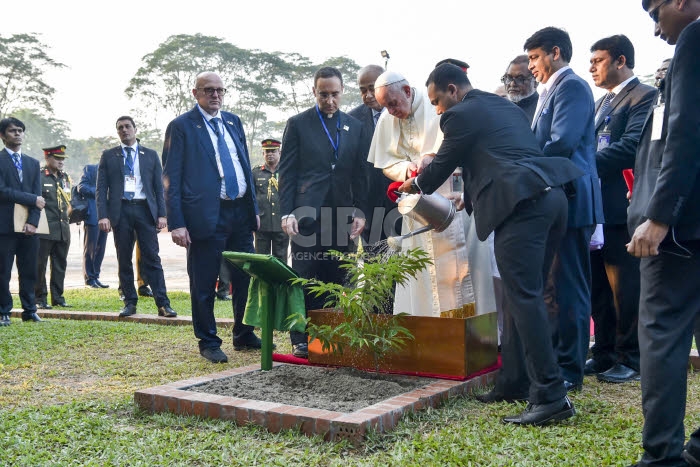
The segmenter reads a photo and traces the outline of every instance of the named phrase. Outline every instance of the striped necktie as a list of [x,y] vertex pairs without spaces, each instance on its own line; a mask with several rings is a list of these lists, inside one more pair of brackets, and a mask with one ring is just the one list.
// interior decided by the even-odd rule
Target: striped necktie
[[224,174],[224,179],[227,196],[231,199],[236,199],[239,193],[238,183],[235,169],[228,146],[225,141],[224,135],[219,126],[220,118],[216,117],[211,119],[212,128],[217,136],[217,146],[221,164]]
[[605,96],[596,116],[596,123],[598,123],[600,119],[605,113],[607,110],[611,102],[614,98],[616,94],[613,92],[608,92]]
[[21,183],[23,180],[23,175],[21,157],[18,153],[14,152],[12,155],[13,162],[18,172],[18,175]]

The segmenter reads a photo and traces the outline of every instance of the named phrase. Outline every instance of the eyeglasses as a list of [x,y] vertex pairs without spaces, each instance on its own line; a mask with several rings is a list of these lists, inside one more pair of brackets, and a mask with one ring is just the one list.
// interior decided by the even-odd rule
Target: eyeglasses
[[514,77],[507,75],[503,75],[501,78],[501,82],[505,84],[506,85],[508,85],[514,82],[518,85],[522,85],[530,81],[533,77],[534,76],[520,76]]
[[652,19],[655,23],[658,23],[659,19],[659,11],[661,7],[669,2],[671,0],[665,0],[654,8],[653,10],[649,12],[649,14]]
[[211,97],[212,96],[213,96],[215,92],[220,96],[224,96],[226,94],[227,90],[228,89],[222,88],[212,88],[206,87],[208,88],[195,88],[198,90],[203,90],[206,95]]

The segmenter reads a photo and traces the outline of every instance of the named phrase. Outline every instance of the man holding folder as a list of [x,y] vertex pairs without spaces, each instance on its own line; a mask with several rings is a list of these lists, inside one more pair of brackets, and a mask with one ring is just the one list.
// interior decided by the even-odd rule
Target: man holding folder
[[[24,137],[25,125],[18,119],[11,117],[0,120],[0,136],[4,143],[4,150],[0,151],[0,326],[10,326],[10,314],[13,304],[9,286],[13,262],[16,258],[19,280],[19,294],[23,310],[22,321],[41,321],[36,312],[34,288],[37,277],[37,267],[39,240],[35,235],[41,212],[45,205],[45,199],[41,196],[40,173],[40,166],[38,161],[22,153],[21,148]],[[27,208],[28,214],[24,225],[14,227],[15,209],[21,209],[21,205]]]

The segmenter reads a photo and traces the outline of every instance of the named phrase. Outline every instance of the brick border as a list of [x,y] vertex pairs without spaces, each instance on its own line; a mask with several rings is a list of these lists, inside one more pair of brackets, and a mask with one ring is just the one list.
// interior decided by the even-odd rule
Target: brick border
[[[117,312],[105,312],[83,311],[56,309],[50,310],[38,310],[37,313],[41,318],[56,319],[83,320],[110,321],[133,322],[144,324],[191,326],[192,324],[191,316],[179,316],[172,318],[161,317],[156,314],[142,314],[138,313],[128,317],[119,317]],[[232,327],[234,323],[233,318],[216,318],[216,324],[220,327]],[[21,318],[22,310],[13,309],[11,312],[11,317],[16,318]]]
[[[228,420],[242,426],[249,424],[261,426],[273,433],[289,429],[298,431],[307,436],[319,436],[328,441],[339,441],[345,439],[354,444],[362,443],[369,429],[384,433],[393,429],[406,413],[437,407],[450,398],[471,393],[474,389],[494,384],[496,371],[464,381],[438,380],[424,387],[390,398],[354,412],[346,413],[254,400],[229,397],[190,391],[186,389],[194,385],[260,370],[260,365],[250,365],[204,376],[179,381],[138,391],[134,395],[134,399],[139,408],[149,413],[168,412],[176,414]],[[274,362],[273,367],[287,364]]]

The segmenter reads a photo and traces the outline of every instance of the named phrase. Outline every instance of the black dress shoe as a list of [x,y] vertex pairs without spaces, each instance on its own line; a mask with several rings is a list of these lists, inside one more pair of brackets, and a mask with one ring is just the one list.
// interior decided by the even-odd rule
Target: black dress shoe
[[607,365],[601,361],[594,358],[591,358],[586,361],[584,368],[584,375],[592,375],[604,372],[611,368],[613,365],[611,364]]
[[694,450],[690,443],[687,443],[684,449],[681,454],[682,459],[691,466],[700,466],[700,453],[698,450]]
[[306,343],[300,343],[298,344],[294,344],[293,347],[292,355],[295,357],[299,358],[308,359],[309,354],[308,353],[308,344]]
[[176,317],[177,313],[168,305],[167,306],[163,306],[158,308],[158,316],[166,317],[170,318],[171,317]]
[[0,318],[0,326],[8,326],[11,324],[9,315],[1,315]]
[[474,396],[475,399],[483,403],[488,404],[502,402],[506,402],[511,403],[518,402],[527,401],[528,396],[523,396],[507,397],[495,392],[495,389],[483,394],[478,394]]
[[72,306],[68,304],[67,304],[65,300],[60,300],[62,301],[58,301],[51,304],[54,306],[62,307],[66,308],[70,308]]
[[200,349],[200,354],[209,361],[213,363],[227,363],[228,359],[225,353],[219,348],[206,348],[204,349]]
[[522,425],[528,425],[541,426],[549,423],[566,419],[571,417],[575,414],[575,410],[570,400],[566,396],[554,402],[542,404],[528,404],[525,410],[520,414],[502,418],[504,423],[510,423]]
[[37,308],[42,309],[52,309],[52,306],[48,305],[48,303],[46,302],[37,302]]
[[613,367],[606,371],[597,375],[597,380],[612,383],[622,383],[641,380],[639,372],[621,363],[616,363]]
[[100,288],[100,285],[98,285],[96,280],[87,280],[85,284],[90,287],[93,288]]
[[43,321],[37,314],[36,312],[26,313],[28,312],[23,312],[21,316],[22,321],[24,322],[28,321],[39,322]]
[[136,314],[136,305],[134,304],[128,304],[124,306],[119,314],[119,317],[127,317]]
[[570,392],[580,392],[582,389],[582,383],[576,383],[570,382],[565,380],[564,383],[567,393]]
[[108,288],[111,286],[102,283],[97,279],[94,280],[94,281],[97,286],[101,288]]
[[[253,335],[253,337],[249,339],[244,342],[234,342],[234,350],[237,351],[250,350],[254,350],[261,349],[262,345],[261,339]],[[273,342],[272,348],[275,350],[276,346]]]
[[152,297],[154,296],[152,291],[149,286],[143,286],[138,288],[138,295],[144,297]]
[[232,297],[228,294],[216,294],[216,298],[221,301],[231,301],[232,299]]

